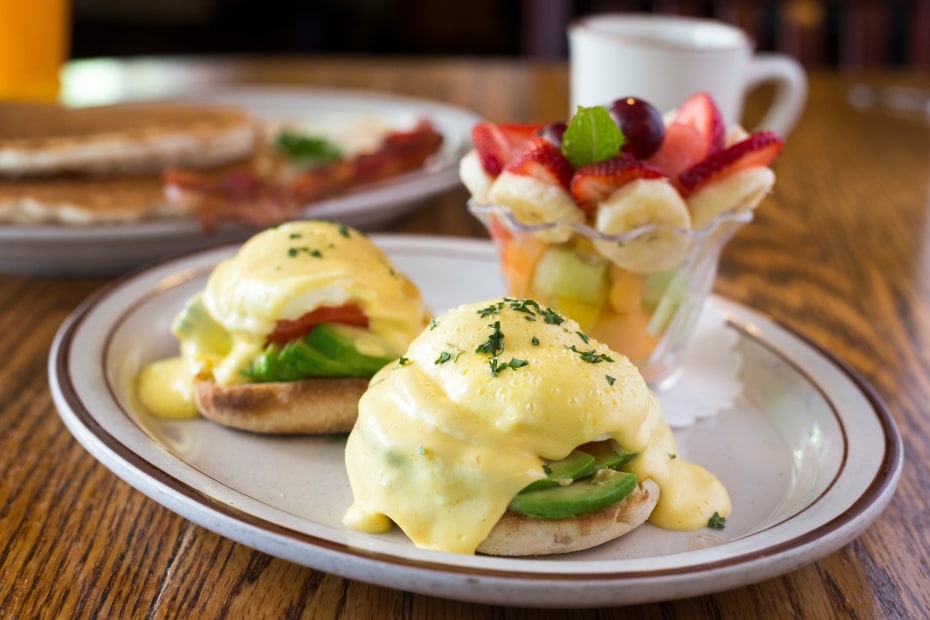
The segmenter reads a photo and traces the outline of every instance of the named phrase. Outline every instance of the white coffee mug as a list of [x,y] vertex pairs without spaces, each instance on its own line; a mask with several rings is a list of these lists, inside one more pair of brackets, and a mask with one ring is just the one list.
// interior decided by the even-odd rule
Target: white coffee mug
[[623,13],[590,15],[573,21],[568,28],[570,66],[571,114],[580,106],[603,105],[623,96],[634,96],[649,101],[663,113],[678,106],[694,93],[701,91],[708,92],[715,100],[727,125],[742,121],[743,104],[748,91],[765,82],[775,83],[775,94],[771,105],[757,127],[748,129],[772,129],[784,137],[790,132],[803,109],[807,95],[807,78],[801,65],[789,56],[775,53],[754,53],[752,39],[742,29],[714,20],[675,16]]

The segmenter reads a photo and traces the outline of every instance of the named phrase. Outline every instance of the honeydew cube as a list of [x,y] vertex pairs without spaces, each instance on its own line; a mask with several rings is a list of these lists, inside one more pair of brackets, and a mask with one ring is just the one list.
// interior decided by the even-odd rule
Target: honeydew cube
[[531,286],[534,291],[546,298],[559,298],[565,300],[573,300],[599,309],[607,296],[609,283],[607,278],[609,262],[592,256],[582,255],[568,248],[551,247],[541,257],[535,269]]

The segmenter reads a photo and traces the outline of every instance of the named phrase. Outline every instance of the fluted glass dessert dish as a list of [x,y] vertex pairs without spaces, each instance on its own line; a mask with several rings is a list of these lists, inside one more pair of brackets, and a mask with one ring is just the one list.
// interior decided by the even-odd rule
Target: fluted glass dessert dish
[[677,376],[680,356],[694,328],[703,306],[712,290],[722,250],[733,235],[753,218],[753,211],[734,208],[718,216],[700,230],[663,225],[646,225],[622,234],[608,235],[581,223],[554,222],[535,224],[522,223],[509,208],[469,201],[469,210],[487,227],[498,252],[502,274],[512,296],[532,299],[565,313],[580,323],[586,335],[605,343],[634,362],[651,386],[659,388],[671,385]]

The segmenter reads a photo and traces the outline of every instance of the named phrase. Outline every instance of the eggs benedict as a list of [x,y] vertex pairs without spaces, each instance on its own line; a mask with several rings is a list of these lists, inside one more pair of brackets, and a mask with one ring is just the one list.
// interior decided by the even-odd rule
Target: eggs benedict
[[528,299],[502,298],[460,306],[433,320],[397,361],[379,370],[359,402],[359,417],[347,440],[345,460],[354,500],[343,519],[347,526],[370,533],[384,532],[397,524],[417,547],[467,554],[536,555],[568,552],[588,548],[618,537],[647,521],[667,529],[692,530],[721,523],[731,510],[727,490],[709,471],[679,458],[675,439],[663,418],[660,403],[631,362],[585,334],[576,322]]
[[348,431],[355,420],[358,400],[375,371],[398,357],[428,322],[428,311],[416,286],[395,268],[386,255],[360,232],[341,224],[319,221],[301,221],[279,225],[259,233],[246,242],[235,255],[215,266],[203,291],[193,296],[172,323],[172,331],[180,342],[180,355],[145,366],[137,381],[140,400],[156,416],[182,418],[199,414],[225,425],[258,432],[281,433],[327,433]]

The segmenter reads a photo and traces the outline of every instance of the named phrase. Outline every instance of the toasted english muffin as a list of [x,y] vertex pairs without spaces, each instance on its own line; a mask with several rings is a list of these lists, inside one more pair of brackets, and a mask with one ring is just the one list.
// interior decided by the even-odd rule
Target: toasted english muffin
[[488,536],[476,549],[478,553],[501,556],[531,556],[567,553],[595,547],[628,533],[644,523],[649,517],[658,502],[660,493],[658,485],[652,479],[645,479],[629,496],[601,511],[572,518],[560,519],[535,519],[508,511],[497,523]]
[[197,408],[204,417],[226,426],[259,433],[307,434],[327,434],[348,432],[356,420],[358,400],[367,387],[369,380],[358,378],[316,378],[289,382],[252,383],[220,386],[210,379],[194,379],[194,397]]

